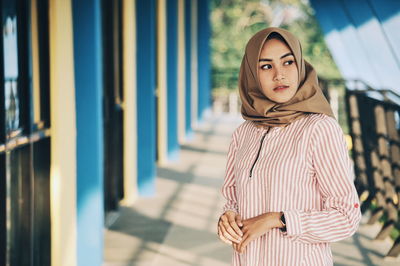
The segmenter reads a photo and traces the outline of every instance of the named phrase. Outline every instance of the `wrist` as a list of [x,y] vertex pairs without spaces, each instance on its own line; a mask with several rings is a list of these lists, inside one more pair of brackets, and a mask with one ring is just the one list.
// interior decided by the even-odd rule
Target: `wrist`
[[283,228],[284,226],[281,221],[281,212],[269,212],[271,213],[267,213],[265,216],[266,223],[268,223],[269,228]]

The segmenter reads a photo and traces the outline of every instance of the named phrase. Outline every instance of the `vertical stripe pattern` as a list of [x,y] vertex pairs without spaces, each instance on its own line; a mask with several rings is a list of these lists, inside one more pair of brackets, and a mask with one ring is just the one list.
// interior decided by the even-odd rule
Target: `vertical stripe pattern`
[[[324,114],[309,114],[301,119],[295,121],[286,127],[274,127],[269,130],[256,127],[252,121],[245,121],[234,131],[228,153],[226,172],[222,193],[227,201],[222,211],[234,210],[246,219],[268,212],[284,212],[287,228],[285,233],[275,228],[250,243],[242,255],[233,251],[232,265],[333,265],[330,243],[352,236],[357,229],[361,216],[358,197],[353,183],[354,179],[353,163],[350,159],[342,130],[336,120]],[[253,165],[251,178],[250,172]]]

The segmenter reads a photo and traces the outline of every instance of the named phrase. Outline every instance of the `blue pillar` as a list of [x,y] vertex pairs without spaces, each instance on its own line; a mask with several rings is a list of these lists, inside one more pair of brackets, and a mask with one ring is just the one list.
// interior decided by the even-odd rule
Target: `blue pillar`
[[168,160],[177,160],[179,157],[178,130],[178,112],[177,108],[178,104],[178,0],[167,0],[167,75],[167,106],[168,110],[167,119],[168,123],[167,128],[168,133],[167,142],[167,152]]
[[137,144],[138,154],[137,158],[138,172],[138,190],[140,195],[146,196],[150,196],[155,193],[156,149],[156,100],[155,96],[156,86],[156,0],[137,0],[136,5],[137,45],[137,121],[138,135]]
[[210,59],[210,20],[209,16],[210,12],[209,7],[209,0],[205,0],[201,1],[198,1],[198,62],[198,91],[199,89],[198,98],[198,113],[197,115],[200,122],[203,117],[204,113],[211,105],[211,83],[210,74],[211,70]]
[[77,265],[101,265],[103,257],[103,227],[104,223],[103,182],[103,140],[102,97],[102,58],[100,0],[89,0],[85,1],[73,0],[74,57],[76,100],[77,144],[77,248]]
[[192,72],[191,61],[192,44],[191,37],[191,25],[192,27],[191,18],[192,14],[191,9],[192,8],[191,4],[191,0],[185,0],[185,94],[186,92],[185,99],[185,129],[186,137],[190,139],[192,135],[191,120],[192,122],[191,115],[192,115],[191,108],[191,100],[192,94],[191,89],[191,80],[192,82],[191,76]]

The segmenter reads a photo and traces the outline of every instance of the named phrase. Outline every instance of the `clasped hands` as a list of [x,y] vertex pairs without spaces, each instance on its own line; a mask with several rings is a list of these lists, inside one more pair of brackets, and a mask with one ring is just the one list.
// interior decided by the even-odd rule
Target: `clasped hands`
[[280,212],[273,212],[265,213],[255,217],[249,219],[243,220],[239,214],[233,211],[226,211],[220,218],[218,224],[218,233],[219,237],[223,242],[233,246],[236,251],[240,253],[243,253],[248,243],[266,233],[271,229],[277,227],[284,227],[280,221]]

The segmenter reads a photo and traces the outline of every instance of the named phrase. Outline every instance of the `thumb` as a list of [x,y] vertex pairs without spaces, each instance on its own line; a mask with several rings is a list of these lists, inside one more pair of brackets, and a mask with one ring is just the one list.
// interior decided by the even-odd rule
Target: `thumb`
[[240,215],[238,213],[235,218],[237,225],[241,227],[242,225],[243,227],[242,219]]

